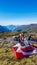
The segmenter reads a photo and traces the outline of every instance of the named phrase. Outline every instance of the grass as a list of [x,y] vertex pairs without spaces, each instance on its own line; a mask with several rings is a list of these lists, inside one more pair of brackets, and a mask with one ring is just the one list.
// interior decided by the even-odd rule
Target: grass
[[1,47],[0,50],[0,65],[37,65],[37,55],[33,55],[26,58],[27,57],[25,57],[21,59],[16,59],[13,54],[11,50],[11,48],[7,47]]

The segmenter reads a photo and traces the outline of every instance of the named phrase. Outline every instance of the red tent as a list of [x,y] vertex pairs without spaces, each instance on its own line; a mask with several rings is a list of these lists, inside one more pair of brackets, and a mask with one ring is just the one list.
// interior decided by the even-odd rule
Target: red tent
[[20,43],[18,43],[12,47],[12,51],[14,54],[15,58],[18,58],[16,59],[21,58],[25,56],[28,56],[33,54],[37,54],[37,48],[33,47],[31,43],[30,43],[26,40],[24,43],[26,44],[23,46],[20,45]]

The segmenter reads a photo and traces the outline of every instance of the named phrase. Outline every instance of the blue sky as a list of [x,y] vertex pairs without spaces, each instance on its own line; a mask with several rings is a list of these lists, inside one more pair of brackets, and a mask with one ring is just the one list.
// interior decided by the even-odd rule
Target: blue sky
[[17,25],[21,25],[26,24],[24,25],[35,23],[33,24],[37,23],[37,0],[0,0],[0,25],[11,25],[9,24]]

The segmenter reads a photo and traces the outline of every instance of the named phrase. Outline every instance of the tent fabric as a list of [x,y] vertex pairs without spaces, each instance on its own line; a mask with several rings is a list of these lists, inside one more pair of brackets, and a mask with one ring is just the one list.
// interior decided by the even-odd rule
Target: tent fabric
[[31,42],[30,44],[25,38],[24,41],[25,46],[21,46],[21,45],[22,44],[18,43],[12,47],[12,51],[14,54],[15,58],[21,58],[25,56],[28,56],[33,54],[37,54],[37,48],[32,46]]

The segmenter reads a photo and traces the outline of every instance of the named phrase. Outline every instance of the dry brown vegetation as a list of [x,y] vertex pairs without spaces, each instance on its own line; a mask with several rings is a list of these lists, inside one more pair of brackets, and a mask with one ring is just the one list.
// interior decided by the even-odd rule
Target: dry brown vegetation
[[11,33],[7,32],[8,33],[4,32],[6,33],[0,33],[0,38],[3,37],[8,37],[16,35],[20,34],[17,32],[12,32],[14,33],[10,32]]
[[[8,33],[4,32],[6,33],[0,33],[0,38],[3,37],[8,37],[16,35],[19,35],[21,33],[17,32],[9,32],[11,33],[7,32]],[[35,38],[37,38],[37,33],[33,32],[31,33],[25,33],[25,37],[30,35]]]

